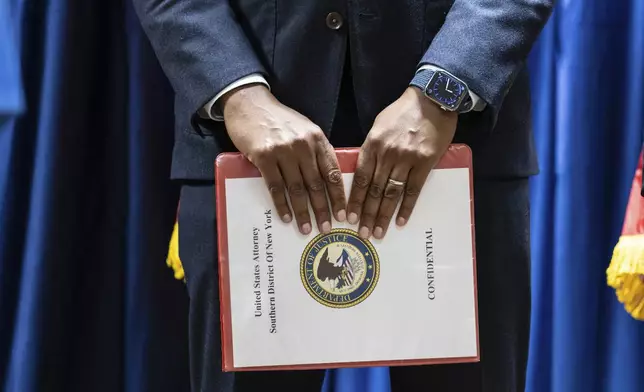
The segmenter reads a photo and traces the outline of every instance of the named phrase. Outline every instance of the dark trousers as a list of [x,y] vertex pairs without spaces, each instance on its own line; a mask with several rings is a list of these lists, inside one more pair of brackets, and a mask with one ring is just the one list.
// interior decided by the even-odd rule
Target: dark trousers
[[[390,368],[392,391],[411,392],[522,392],[524,388],[528,344],[530,308],[529,265],[529,198],[527,178],[503,181],[475,180],[475,205],[481,363],[472,364]],[[190,303],[189,323],[190,363],[192,390],[203,392],[245,392],[294,390],[300,392],[320,392],[325,371],[221,373],[221,364],[218,285],[214,187],[212,183],[187,184],[182,187],[179,215],[179,250],[186,274]]]

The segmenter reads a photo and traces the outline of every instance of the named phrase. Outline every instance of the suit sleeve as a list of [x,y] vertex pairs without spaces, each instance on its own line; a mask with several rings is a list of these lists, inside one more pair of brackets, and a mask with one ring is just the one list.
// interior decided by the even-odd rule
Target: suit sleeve
[[259,74],[266,77],[266,72],[236,19],[236,15],[227,0],[133,0],[135,10],[158,58],[160,63],[176,94],[189,103],[193,115],[219,92],[238,79],[253,74]]
[[518,72],[523,68],[529,52],[552,12],[554,0],[456,0],[447,15],[443,25],[421,60],[420,64],[431,64],[444,68],[466,82],[471,90],[475,91],[487,104],[498,111]]

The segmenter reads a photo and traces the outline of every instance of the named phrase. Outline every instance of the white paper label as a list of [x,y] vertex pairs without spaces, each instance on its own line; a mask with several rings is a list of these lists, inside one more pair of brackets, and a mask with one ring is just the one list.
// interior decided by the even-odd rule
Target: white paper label
[[[357,227],[344,223],[334,222],[334,232],[319,239],[317,230],[308,236],[301,235],[293,223],[283,224],[276,214],[263,178],[226,179],[226,204],[228,221],[230,292],[234,367],[269,366],[399,360],[438,359],[476,356],[477,352],[469,170],[460,168],[433,170],[420,195],[410,221],[401,229],[392,221],[385,239],[362,241],[357,237]],[[348,196],[353,174],[344,174],[344,181]]]

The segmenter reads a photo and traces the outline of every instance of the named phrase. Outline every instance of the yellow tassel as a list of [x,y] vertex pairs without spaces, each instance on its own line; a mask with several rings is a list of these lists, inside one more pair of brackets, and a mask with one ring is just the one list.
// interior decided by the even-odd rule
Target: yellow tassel
[[614,249],[613,256],[610,264],[606,272],[608,285],[616,290],[616,294],[619,301],[624,304],[624,307],[631,316],[638,320],[644,321],[644,234],[637,235],[625,235],[621,237]]
[[185,283],[185,277],[183,267],[179,255],[178,225],[176,221],[174,227],[169,246],[169,249],[166,261],[166,264],[173,269],[174,273],[174,277],[178,280],[183,280]]

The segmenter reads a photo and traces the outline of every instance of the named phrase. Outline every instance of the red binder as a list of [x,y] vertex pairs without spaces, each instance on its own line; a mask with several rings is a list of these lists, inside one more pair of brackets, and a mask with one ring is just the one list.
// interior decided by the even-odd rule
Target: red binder
[[[473,192],[472,157],[470,148],[463,144],[452,144],[434,169],[461,168],[469,168],[470,188],[470,203],[472,239],[472,256],[474,287],[474,298],[476,325],[476,355],[461,357],[396,360],[294,364],[287,365],[243,367],[235,366],[233,355],[233,330],[231,320],[231,309],[229,267],[228,226],[227,205],[225,184],[227,179],[261,177],[259,170],[239,153],[223,153],[219,155],[215,164],[216,178],[216,204],[218,236],[218,256],[220,303],[220,315],[222,346],[222,371],[290,370],[321,369],[356,367],[428,365],[435,364],[478,362],[480,358],[478,324],[478,311],[476,289],[476,265],[474,233],[474,213]],[[355,171],[359,150],[355,148],[335,149],[342,173],[351,173]]]

